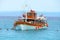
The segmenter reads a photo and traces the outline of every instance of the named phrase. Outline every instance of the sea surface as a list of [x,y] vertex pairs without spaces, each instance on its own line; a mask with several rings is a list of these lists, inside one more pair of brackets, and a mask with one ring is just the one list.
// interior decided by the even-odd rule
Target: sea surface
[[60,17],[47,17],[47,21],[49,26],[47,26],[49,27],[45,29],[35,30],[24,31],[20,30],[11,30],[11,28],[12,28],[15,21],[17,21],[18,17],[12,17],[8,16],[10,17],[6,16],[8,17],[0,17],[0,40],[60,40]]

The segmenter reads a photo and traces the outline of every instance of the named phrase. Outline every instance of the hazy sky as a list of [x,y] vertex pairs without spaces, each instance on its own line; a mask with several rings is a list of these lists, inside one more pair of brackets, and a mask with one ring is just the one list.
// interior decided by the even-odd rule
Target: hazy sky
[[[43,12],[60,12],[60,0],[0,0],[0,16],[19,16],[21,14],[19,13],[22,9],[22,12],[24,10],[28,11],[28,10],[32,9],[36,11]],[[49,13],[45,15],[50,16],[52,15],[53,16],[60,16],[60,14],[59,13],[51,14]],[[17,12],[16,13],[16,11],[17,11]],[[3,13],[2,14],[2,12],[3,12]],[[6,12],[6,13],[5,14],[5,12]],[[12,14],[12,12],[13,12],[13,13]]]
[[60,0],[0,0],[0,11],[15,11],[26,10],[33,9],[37,11],[48,12],[60,12]]

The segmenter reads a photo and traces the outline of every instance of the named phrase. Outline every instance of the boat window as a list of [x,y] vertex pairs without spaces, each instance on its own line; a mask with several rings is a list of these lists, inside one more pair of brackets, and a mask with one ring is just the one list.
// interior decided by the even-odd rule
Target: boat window
[[36,15],[36,13],[33,14]]
[[35,22],[31,21],[32,24]]
[[23,20],[22,20],[23,22],[25,21]]
[[25,19],[21,20],[24,22],[25,22]]
[[36,20],[35,22],[37,23],[41,23],[41,20]]
[[32,16],[32,14],[30,13],[26,14],[29,16]]

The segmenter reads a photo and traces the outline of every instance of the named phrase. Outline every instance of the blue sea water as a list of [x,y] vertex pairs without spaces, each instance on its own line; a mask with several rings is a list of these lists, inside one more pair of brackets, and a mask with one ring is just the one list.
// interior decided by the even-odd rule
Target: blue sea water
[[[33,30],[26,31],[16,30],[11,30],[11,27],[12,29],[14,22],[19,18],[15,17],[0,17],[0,29],[1,27],[0,32],[0,40],[60,40],[60,18],[58,17],[48,17],[47,20],[49,25],[47,29]],[[7,29],[9,30],[6,30]]]

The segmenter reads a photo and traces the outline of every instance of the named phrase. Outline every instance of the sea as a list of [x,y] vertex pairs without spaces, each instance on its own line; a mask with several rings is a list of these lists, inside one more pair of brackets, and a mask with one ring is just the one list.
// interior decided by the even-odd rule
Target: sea
[[0,20],[0,40],[60,40],[60,17],[47,17],[48,27],[49,28],[37,30],[29,30],[25,31],[19,30],[11,30],[12,27],[13,29],[14,23],[14,22],[18,20],[18,17],[7,16],[3,16],[3,18],[1,15]]

